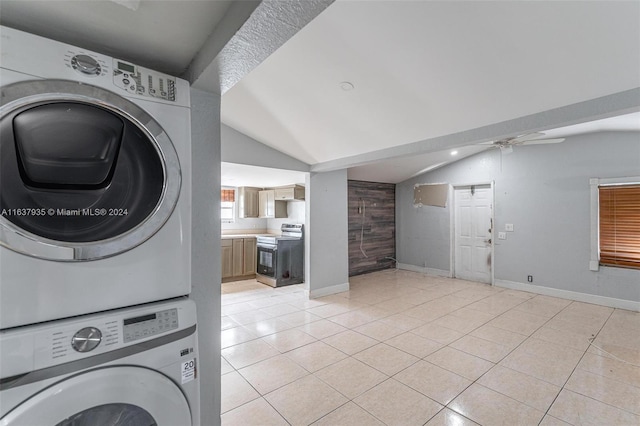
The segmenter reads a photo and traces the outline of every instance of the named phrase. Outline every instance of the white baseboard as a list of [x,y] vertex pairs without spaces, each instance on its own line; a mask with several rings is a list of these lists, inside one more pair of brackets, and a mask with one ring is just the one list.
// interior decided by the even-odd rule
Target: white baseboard
[[442,270],[433,268],[421,267],[413,265],[400,263],[398,262],[396,265],[397,269],[407,270],[410,271],[417,272],[425,274],[432,276],[447,277],[451,277],[450,271],[446,270]]
[[640,312],[640,302],[633,301],[583,293],[546,287],[523,283],[504,280],[495,280],[495,286],[500,287],[524,291],[582,302],[596,304],[610,307],[623,309]]
[[306,296],[310,299],[312,299],[330,295],[333,294],[349,291],[350,287],[349,283],[338,284],[331,286],[318,289],[310,290],[305,290]]

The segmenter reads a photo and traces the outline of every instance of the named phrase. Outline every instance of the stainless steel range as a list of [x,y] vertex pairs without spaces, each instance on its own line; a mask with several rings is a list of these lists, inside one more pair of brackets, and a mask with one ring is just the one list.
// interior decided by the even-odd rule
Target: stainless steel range
[[272,236],[257,236],[257,281],[275,287],[296,284],[304,282],[304,225],[300,224],[284,224],[281,226],[282,236],[278,237]]

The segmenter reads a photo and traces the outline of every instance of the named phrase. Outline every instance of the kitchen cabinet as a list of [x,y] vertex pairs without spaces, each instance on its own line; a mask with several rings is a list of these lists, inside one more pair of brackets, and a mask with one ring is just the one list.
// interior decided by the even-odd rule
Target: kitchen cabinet
[[275,200],[295,201],[298,200],[303,201],[305,198],[305,187],[298,185],[290,185],[292,186],[280,187],[274,189],[275,193]]
[[233,253],[232,240],[222,240],[221,249],[222,271],[222,278],[228,278],[233,276]]
[[222,239],[222,277],[224,282],[246,279],[254,277],[256,272],[256,237],[250,237],[246,238]]
[[233,239],[232,247],[233,261],[233,276],[242,276],[244,273],[244,239]]
[[239,187],[237,191],[238,193],[238,212],[239,218],[259,218],[259,193],[262,188],[252,187]]
[[272,189],[268,190],[259,191],[259,218],[287,218],[287,208],[286,201],[278,200],[275,199],[275,190]]
[[243,243],[244,253],[244,275],[250,275],[256,273],[256,238],[245,238]]

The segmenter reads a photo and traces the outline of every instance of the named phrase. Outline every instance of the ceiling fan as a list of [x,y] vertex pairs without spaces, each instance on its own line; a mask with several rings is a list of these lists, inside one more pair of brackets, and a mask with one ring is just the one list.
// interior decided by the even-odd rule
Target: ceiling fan
[[564,141],[564,138],[558,138],[542,139],[540,138],[546,134],[540,132],[530,133],[502,139],[495,141],[483,142],[479,145],[490,145],[494,147],[500,148],[502,154],[508,154],[513,152],[513,146],[520,145],[531,145],[542,144],[559,143]]

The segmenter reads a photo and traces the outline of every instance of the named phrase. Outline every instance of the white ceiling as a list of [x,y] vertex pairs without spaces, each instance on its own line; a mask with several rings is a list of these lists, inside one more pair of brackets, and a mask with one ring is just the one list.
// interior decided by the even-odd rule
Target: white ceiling
[[[398,183],[418,175],[438,168],[491,148],[485,145],[471,145],[458,148],[426,153],[421,155],[405,156],[352,167],[348,169],[348,179],[394,183]],[[609,118],[546,130],[540,139],[562,138],[582,134],[604,131],[631,131],[640,132],[640,113],[632,113]],[[451,155],[454,151],[457,155]]]
[[305,185],[306,177],[306,173],[287,170],[284,170],[223,162],[221,165],[221,185],[234,187],[249,186],[264,188],[269,188],[294,184]]
[[[349,178],[396,183],[427,169],[485,150],[474,143],[505,136],[491,126],[630,89],[640,88],[640,2],[584,1],[559,2],[555,1],[336,1],[222,96],[222,122],[271,147],[311,165],[313,171],[348,167]],[[180,76],[197,60],[212,61],[212,49],[228,40],[247,18],[231,7],[247,4],[216,0],[82,0],[46,1],[0,0],[0,23],[135,62],[139,65]],[[287,9],[287,34],[292,34],[308,20],[308,10],[296,26],[294,14],[303,7],[294,5]],[[273,21],[282,21],[268,6],[251,18],[262,21],[276,33]],[[476,140],[467,136],[463,144],[446,138],[479,128],[487,130]],[[241,61],[253,52],[244,37],[233,45]],[[587,114],[557,125],[573,124],[598,118]],[[640,130],[640,116],[627,117],[633,130]],[[573,134],[591,130],[575,126],[563,131]],[[343,91],[339,85],[345,81],[351,82],[355,90]],[[314,0],[319,12],[331,0]],[[261,33],[254,36],[268,47],[272,43]],[[511,127],[509,131],[518,134],[532,129]],[[455,158],[449,154],[454,148],[460,152]],[[622,128],[620,123],[613,123],[613,130]]]
[[[536,1],[531,2],[336,1],[224,95],[222,105],[222,122],[266,144],[313,166],[383,150],[398,149],[411,143],[437,138],[503,122],[640,87],[640,2],[570,2]],[[398,182],[443,161],[451,149],[437,151],[360,165],[354,160],[348,176],[367,180]],[[355,89],[345,92],[339,85],[345,81],[351,82]],[[635,128],[640,131],[640,120],[635,116]]]

